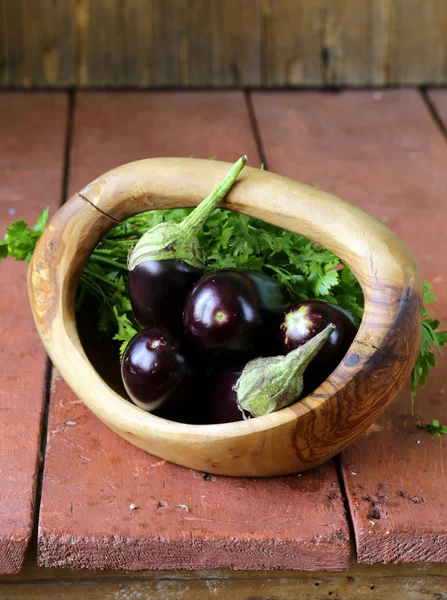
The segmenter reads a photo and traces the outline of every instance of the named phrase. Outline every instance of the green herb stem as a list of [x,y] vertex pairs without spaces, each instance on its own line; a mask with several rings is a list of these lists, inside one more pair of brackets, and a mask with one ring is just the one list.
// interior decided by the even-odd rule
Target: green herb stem
[[84,273],[92,278],[92,279],[101,281],[103,283],[114,288],[118,287],[115,281],[101,274],[94,270],[93,270],[87,265],[84,269]]
[[180,223],[180,230],[186,238],[190,238],[196,236],[198,232],[231,188],[244,166],[247,160],[247,156],[243,156],[232,166],[225,177],[203,201]]
[[127,265],[123,263],[120,263],[114,260],[101,255],[95,250],[92,254],[90,258],[91,262],[98,262],[111,265],[112,266],[118,269],[121,269],[126,271],[127,273]]

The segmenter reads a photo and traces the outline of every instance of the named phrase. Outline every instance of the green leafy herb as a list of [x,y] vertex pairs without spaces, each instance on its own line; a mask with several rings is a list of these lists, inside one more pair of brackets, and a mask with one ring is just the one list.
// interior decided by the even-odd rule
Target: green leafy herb
[[420,352],[413,370],[411,374],[411,388],[412,394],[411,411],[414,415],[414,403],[416,391],[418,387],[424,387],[426,382],[427,377],[431,369],[436,366],[436,358],[433,351],[435,348],[439,349],[447,343],[447,331],[438,331],[440,324],[439,320],[432,319],[429,313],[425,307],[426,304],[434,302],[435,298],[431,284],[427,283],[424,286],[422,333],[421,345]]
[[447,425],[441,425],[439,421],[437,420],[433,420],[431,424],[421,425],[417,426],[422,429],[427,429],[431,435],[437,436],[446,435],[447,433]]
[[45,228],[48,219],[49,211],[49,206],[41,212],[37,221],[33,228],[29,228],[27,224],[22,220],[12,223],[10,227],[6,229],[6,235],[4,239],[0,244],[0,258],[5,258],[10,255],[17,260],[29,262],[37,242]]
[[36,232],[41,235],[43,232],[46,226],[48,220],[49,212],[49,207],[46,207],[40,214],[36,223],[33,228],[33,231]]
[[138,327],[133,320],[131,320],[126,312],[119,313],[116,307],[113,308],[115,316],[118,326],[118,332],[114,335],[114,339],[122,342],[120,349],[120,359],[122,359],[125,350],[129,342],[138,332]]
[[8,243],[7,241],[3,241],[1,242],[0,243],[0,259],[6,258],[8,255]]

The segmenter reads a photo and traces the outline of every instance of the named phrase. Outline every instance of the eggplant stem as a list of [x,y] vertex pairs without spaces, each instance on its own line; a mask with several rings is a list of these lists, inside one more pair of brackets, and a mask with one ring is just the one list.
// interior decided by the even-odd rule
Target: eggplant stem
[[148,230],[138,241],[128,257],[128,268],[130,272],[143,262],[172,259],[184,261],[192,266],[203,269],[207,258],[196,234],[226,194],[234,183],[245,164],[247,157],[243,156],[231,167],[220,184],[180,223],[167,221],[162,222]]
[[335,329],[335,325],[331,323],[328,326],[312,338],[305,344],[288,353],[283,360],[283,364],[284,372],[295,374],[296,373],[303,373],[311,361],[322,347],[322,339],[324,344]]
[[289,355],[254,359],[248,362],[233,389],[237,395],[237,403],[239,407],[249,412],[254,417],[261,416],[286,407],[294,402],[301,395],[303,388],[303,374],[307,366],[324,345],[336,327],[330,324],[305,344],[292,351]]
[[244,166],[247,160],[247,156],[245,155],[234,163],[224,178],[214,189],[179,225],[185,239],[195,236],[200,229],[231,188]]

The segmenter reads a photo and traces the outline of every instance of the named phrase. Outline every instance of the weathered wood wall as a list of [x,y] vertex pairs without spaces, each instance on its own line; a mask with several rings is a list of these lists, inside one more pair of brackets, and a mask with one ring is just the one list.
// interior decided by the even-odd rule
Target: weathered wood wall
[[447,83],[447,0],[70,0],[0,0],[0,85],[8,87],[157,87],[302,86],[325,87],[329,86],[412,85]]

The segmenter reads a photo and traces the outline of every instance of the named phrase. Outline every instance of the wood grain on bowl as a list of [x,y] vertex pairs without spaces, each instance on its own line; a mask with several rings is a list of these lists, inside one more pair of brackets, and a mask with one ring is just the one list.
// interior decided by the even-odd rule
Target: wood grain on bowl
[[99,377],[85,356],[76,331],[74,311],[75,284],[90,253],[106,230],[116,222],[144,210],[197,205],[211,187],[220,180],[228,168],[228,163],[197,159],[159,158],[143,160],[121,166],[103,175],[76,194],[57,214],[40,240],[29,269],[30,297],[40,335],[57,368],[75,392],[95,414],[126,439],[144,450],[177,463],[210,472],[231,475],[274,475],[291,473],[318,465],[337,453],[370,425],[404,385],[418,353],[420,339],[422,278],[417,264],[404,244],[383,225],[358,208],[315,188],[255,168],[246,168],[225,201],[225,206],[304,235],[328,248],[345,261],[361,283],[365,298],[365,314],[357,336],[345,360],[314,393],[290,407],[263,417],[234,424],[202,426],[189,426],[160,419],[133,406],[109,388]]

